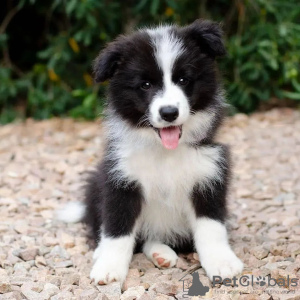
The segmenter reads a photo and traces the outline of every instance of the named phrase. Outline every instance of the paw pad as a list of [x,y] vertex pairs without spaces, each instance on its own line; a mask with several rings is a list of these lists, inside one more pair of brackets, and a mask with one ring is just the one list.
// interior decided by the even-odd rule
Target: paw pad
[[153,253],[153,255],[152,255],[154,259],[155,259],[157,263],[160,267],[164,267],[166,268],[170,267],[170,261],[165,261],[167,260],[161,257],[157,257],[160,255],[157,253]]

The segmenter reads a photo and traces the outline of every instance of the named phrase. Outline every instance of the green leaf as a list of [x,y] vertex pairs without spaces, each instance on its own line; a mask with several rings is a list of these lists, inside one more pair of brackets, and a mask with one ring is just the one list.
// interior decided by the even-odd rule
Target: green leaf
[[300,93],[300,82],[298,82],[296,78],[292,78],[292,82],[291,80],[292,84],[293,88],[294,87],[296,91]]
[[68,0],[66,7],[66,11],[67,15],[70,15],[75,9],[78,1],[76,0],[70,0],[69,2]]
[[85,90],[79,89],[75,89],[77,90],[73,90],[72,93],[71,93],[73,97],[82,97],[86,95],[87,91]]
[[149,0],[140,0],[138,4],[134,7],[134,11],[137,12],[141,11],[146,5],[148,1]]
[[160,1],[158,0],[152,0],[152,2],[150,8],[150,12],[152,16],[156,15],[157,13]]
[[88,94],[90,95],[86,96],[83,102],[83,107],[88,108],[92,108],[95,103],[96,99],[96,95],[94,94]]
[[28,0],[20,0],[18,4],[18,8],[21,9],[23,8],[27,1]]
[[179,9],[178,3],[172,0],[166,0],[166,4],[167,3],[169,7],[173,8],[175,11]]
[[299,93],[295,92],[292,92],[283,90],[281,93],[283,97],[284,97],[294,100],[300,100],[300,91]]

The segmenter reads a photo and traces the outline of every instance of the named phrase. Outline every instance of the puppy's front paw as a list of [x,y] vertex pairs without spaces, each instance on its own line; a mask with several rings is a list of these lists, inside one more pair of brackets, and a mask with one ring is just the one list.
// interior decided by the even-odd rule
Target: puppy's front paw
[[123,283],[125,279],[128,272],[128,268],[126,264],[124,264],[124,262],[116,260],[114,261],[106,260],[99,256],[93,266],[92,270],[90,274],[90,278],[94,280],[96,284],[102,285],[112,283],[110,282],[118,281],[122,283]]
[[207,274],[212,281],[213,276],[219,276],[223,278],[231,278],[236,275],[242,272],[243,268],[243,264],[241,261],[234,253],[231,249],[226,247],[225,249],[220,248],[218,249],[211,249],[211,251],[207,251],[205,255],[200,255],[201,263]]

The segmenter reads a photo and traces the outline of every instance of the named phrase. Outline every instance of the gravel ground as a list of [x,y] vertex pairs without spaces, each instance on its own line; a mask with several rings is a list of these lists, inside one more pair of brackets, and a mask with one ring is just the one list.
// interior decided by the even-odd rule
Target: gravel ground
[[[54,211],[68,201],[81,200],[80,187],[83,183],[87,170],[92,168],[101,155],[102,142],[101,133],[101,123],[81,123],[70,120],[53,119],[41,122],[29,120],[24,124],[13,124],[0,127],[0,299],[50,299],[54,300],[83,299],[142,299],[184,299],[185,292],[179,279],[191,268],[199,263],[197,253],[181,256],[175,269],[159,270],[141,254],[136,254],[133,258],[127,279],[122,288],[117,282],[106,286],[96,286],[89,278],[92,261],[92,251],[86,238],[86,230],[83,224],[65,224],[54,219]],[[230,287],[222,285],[213,288],[202,268],[198,271],[202,284],[211,287],[206,298],[223,299],[300,299],[300,283],[295,287],[288,286],[287,277],[300,279],[300,113],[289,109],[275,109],[267,112],[255,114],[249,117],[240,114],[228,119],[219,134],[219,139],[232,146],[234,167],[232,187],[229,198],[230,218],[228,225],[231,231],[230,240],[234,250],[245,264],[244,275],[249,276],[253,275],[255,280],[269,276],[281,282],[281,287],[264,285]],[[199,297],[190,297],[195,300]]]

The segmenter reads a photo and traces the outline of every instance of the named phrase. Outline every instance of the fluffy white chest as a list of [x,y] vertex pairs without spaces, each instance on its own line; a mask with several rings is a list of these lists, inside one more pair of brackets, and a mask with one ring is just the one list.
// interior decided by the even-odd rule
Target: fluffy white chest
[[123,171],[130,179],[138,181],[141,184],[146,202],[161,201],[170,205],[182,201],[184,197],[187,197],[196,183],[204,184],[218,175],[218,169],[217,162],[220,158],[219,149],[212,146],[207,146],[198,148],[194,148],[184,145],[180,145],[176,150],[167,150],[163,148],[138,148],[134,149],[123,158]]
[[125,176],[140,183],[145,200],[139,224],[139,230],[142,234],[155,240],[162,240],[171,243],[175,233],[187,237],[190,233],[189,216],[194,213],[190,199],[190,194],[193,188],[196,183],[203,185],[207,184],[211,178],[218,176],[218,167],[216,162],[220,159],[219,150],[211,146],[207,146],[196,149],[185,145],[180,145],[176,150],[167,150],[161,147],[141,147],[143,146],[132,147],[130,151],[124,151],[119,167]]

